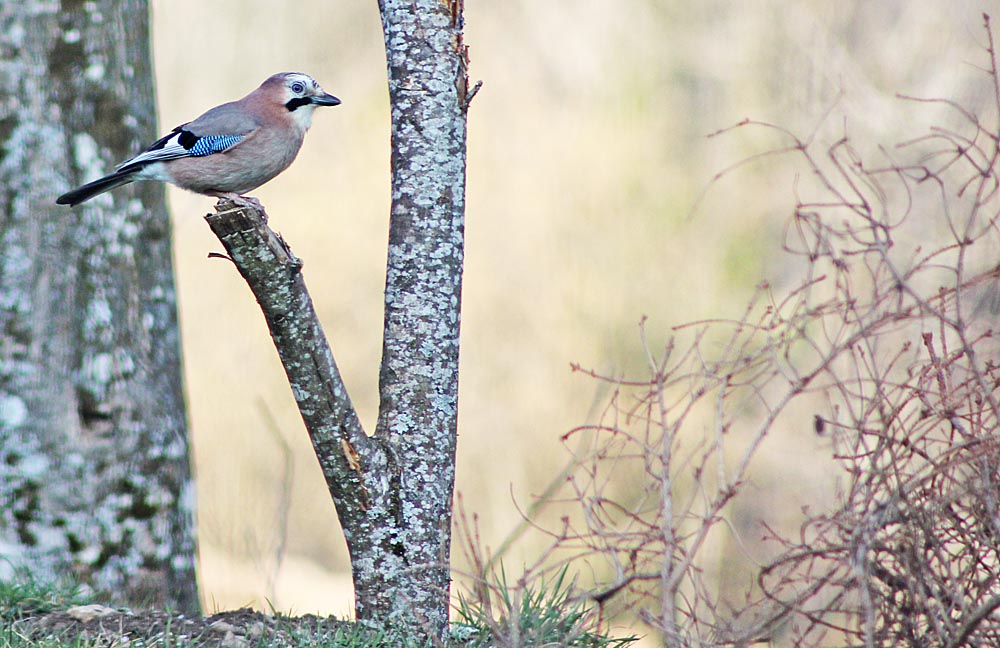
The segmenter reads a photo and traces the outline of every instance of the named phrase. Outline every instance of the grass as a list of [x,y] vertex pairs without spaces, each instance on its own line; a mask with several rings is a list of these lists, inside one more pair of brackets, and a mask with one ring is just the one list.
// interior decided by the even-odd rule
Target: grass
[[[623,648],[636,641],[637,637],[613,638],[601,633],[593,607],[588,600],[574,595],[573,583],[567,576],[569,566],[563,566],[550,581],[543,578],[535,582],[510,586],[503,565],[491,586],[479,590],[478,600],[472,600],[460,595],[458,610],[460,620],[455,626],[461,636],[469,638],[464,645],[473,648],[494,646],[517,648],[524,646],[542,646],[556,648]],[[496,608],[496,617],[491,611]]]
[[46,639],[38,641],[29,641],[15,628],[15,623],[29,616],[47,614],[54,611],[88,603],[84,589],[76,585],[51,583],[42,584],[22,577],[15,581],[0,581],[0,648],[18,648],[29,646],[44,648],[81,648],[92,645],[84,640],[63,641],[55,639]]
[[84,589],[78,585],[68,584],[40,583],[27,579],[21,578],[15,581],[8,582],[0,581],[0,627],[7,627],[13,622],[29,614],[46,613],[88,603],[88,599]]
[[[85,622],[73,618],[73,607],[94,604],[83,588],[74,585],[42,583],[23,578],[15,582],[0,582],[0,648],[93,648],[122,645],[179,648],[225,645],[249,648],[284,646],[299,648],[440,648],[432,643],[392,630],[374,629],[347,621],[311,616],[295,617],[265,614],[245,610],[223,613],[206,618],[188,618],[159,611],[130,611],[101,608],[108,616]],[[478,603],[461,598],[458,621],[452,627],[452,639],[446,648],[534,648],[622,648],[635,640],[605,637],[592,627],[594,616],[585,601],[574,599],[565,569],[550,582],[540,582],[537,587],[509,588],[504,574],[490,589],[493,605],[501,614],[496,620]]]

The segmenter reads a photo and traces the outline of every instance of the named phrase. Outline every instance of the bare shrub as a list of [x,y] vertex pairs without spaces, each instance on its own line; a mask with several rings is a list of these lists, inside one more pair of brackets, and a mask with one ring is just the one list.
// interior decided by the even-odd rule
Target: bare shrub
[[[642,328],[649,373],[632,381],[587,371],[614,389],[601,421],[564,435],[574,459],[560,495],[546,498],[578,507],[554,526],[530,521],[551,539],[551,547],[518,583],[568,563],[588,565],[594,584],[579,594],[596,604],[596,621],[611,607],[634,614],[671,646],[744,646],[763,641],[795,645],[934,646],[1000,646],[1000,443],[997,439],[1000,362],[993,336],[1000,309],[1000,176],[1000,79],[989,20],[986,16],[990,114],[977,114],[950,100],[899,98],[947,108],[957,122],[891,148],[863,155],[847,135],[828,148],[769,124],[746,121],[733,128],[766,128],[789,143],[767,154],[793,160],[802,171],[783,246],[802,274],[759,287],[740,318],[680,325],[664,350],[652,349]],[[833,505],[806,508],[798,534],[754,521],[734,520],[735,502],[752,498],[751,482],[762,445],[789,424],[827,437],[838,484]],[[729,538],[729,552],[763,529],[772,555],[747,577],[739,597],[718,585],[729,556],[719,553],[720,538]],[[469,542],[480,590],[494,565]]]

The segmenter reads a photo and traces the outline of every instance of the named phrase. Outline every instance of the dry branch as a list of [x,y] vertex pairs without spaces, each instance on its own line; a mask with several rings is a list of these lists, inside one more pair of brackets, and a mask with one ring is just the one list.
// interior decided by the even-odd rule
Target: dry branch
[[216,213],[207,215],[206,220],[255,296],[261,308],[321,466],[323,474],[345,528],[362,517],[370,502],[363,470],[385,463],[377,448],[365,434],[342,380],[301,274],[302,262],[294,256],[285,241],[267,226],[265,213],[250,206],[242,206],[223,200],[216,205]]
[[[528,520],[551,544],[521,580],[568,562],[587,565],[594,585],[584,595],[604,608],[614,604],[649,626],[666,646],[746,646],[761,642],[800,646],[1000,646],[1000,402],[998,250],[1000,246],[1000,77],[988,18],[989,64],[985,70],[994,102],[973,111],[947,99],[937,101],[957,109],[957,123],[893,148],[862,155],[865,143],[844,132],[830,147],[776,125],[744,120],[735,129],[763,129],[782,137],[782,145],[724,169],[712,182],[761,157],[781,156],[797,165],[796,204],[787,221],[781,248],[790,259],[782,281],[761,284],[741,316],[678,325],[665,350],[651,348],[642,327],[641,343],[648,366],[641,376],[606,375],[573,367],[615,388],[600,421],[565,434],[575,463],[531,510],[570,503],[570,514]],[[804,507],[799,533],[768,524],[771,503],[759,499],[762,473],[753,470],[764,444],[784,440],[782,467],[771,469],[779,477],[801,459],[787,448],[790,434],[811,424],[837,477],[836,501]],[[782,500],[797,501],[798,494],[775,489]],[[730,584],[742,579],[755,583],[740,590]],[[767,544],[754,538],[763,528]]]

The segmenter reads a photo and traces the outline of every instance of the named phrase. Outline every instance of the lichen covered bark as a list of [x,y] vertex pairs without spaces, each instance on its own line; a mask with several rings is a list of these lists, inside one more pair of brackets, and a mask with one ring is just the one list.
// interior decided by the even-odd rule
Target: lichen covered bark
[[383,355],[380,373],[380,409],[376,437],[387,441],[396,464],[391,498],[381,500],[369,516],[379,519],[367,558],[352,556],[359,617],[409,616],[440,633],[446,626],[448,613],[450,536],[457,424],[459,334],[464,235],[467,86],[465,48],[462,41],[462,6],[459,0],[379,0],[387,55],[392,124],[392,199],[385,300]]
[[422,636],[442,639],[447,633],[450,575],[450,539],[456,444],[460,309],[464,235],[465,122],[469,96],[460,3],[434,0],[384,0],[380,3],[387,47],[392,118],[392,202],[385,302],[383,359],[380,370],[380,415],[374,436],[365,436],[349,399],[299,273],[300,265],[283,242],[266,225],[263,210],[222,201],[207,219],[260,303],[337,509],[351,555],[358,620],[380,626],[403,626]]
[[266,225],[266,213],[251,207],[239,207],[228,201],[220,201],[214,213],[205,218],[251,289],[260,305],[321,467],[345,530],[354,530],[364,527],[371,493],[378,490],[386,472],[385,456],[365,434],[345,387],[300,272],[301,264],[281,238]]
[[168,220],[162,188],[137,186],[105,195],[73,211],[54,205],[55,198],[73,185],[97,177],[156,135],[146,0],[44,1],[0,2],[0,484],[0,579],[26,568],[34,579],[73,577],[124,602],[169,605],[188,612],[198,608],[194,568],[193,509]]

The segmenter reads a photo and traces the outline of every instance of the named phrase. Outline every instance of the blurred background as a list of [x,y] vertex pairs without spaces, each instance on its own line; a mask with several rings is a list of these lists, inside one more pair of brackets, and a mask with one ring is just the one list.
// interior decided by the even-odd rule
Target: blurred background
[[[606,374],[643,377],[638,323],[645,314],[651,346],[663,346],[675,325],[700,318],[737,316],[760,280],[782,281],[782,227],[794,201],[795,171],[764,159],[708,187],[714,175],[747,156],[789,143],[759,129],[708,139],[707,134],[751,117],[832,142],[846,132],[874,146],[924,134],[917,117],[931,121],[948,108],[902,103],[895,93],[976,102],[985,99],[983,12],[999,5],[968,0],[682,2],[663,0],[468,0],[465,7],[471,81],[484,80],[469,113],[467,241],[463,302],[458,488],[467,511],[477,513],[483,542],[496,549],[515,528],[525,507],[555,479],[569,458],[558,438],[570,429],[594,419],[608,396],[601,384],[569,369],[573,361]],[[377,5],[370,1],[152,0],[161,131],[189,120],[213,105],[243,96],[273,72],[295,70],[311,74],[344,104],[318,112],[302,152],[291,169],[255,193],[297,255],[348,388],[368,431],[375,427],[389,200],[389,124],[383,43]],[[171,189],[187,387],[196,458],[202,589],[208,611],[249,605],[286,612],[348,613],[352,609],[348,557],[320,471],[254,299],[230,264],[206,256],[221,247],[202,220],[213,201]],[[753,510],[793,519],[803,504],[830,501],[826,443],[798,432],[765,449],[761,465],[772,471],[754,490]],[[509,555],[515,566],[543,545],[525,537]]]

